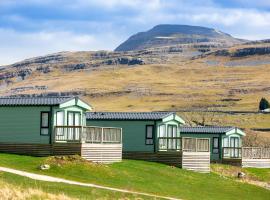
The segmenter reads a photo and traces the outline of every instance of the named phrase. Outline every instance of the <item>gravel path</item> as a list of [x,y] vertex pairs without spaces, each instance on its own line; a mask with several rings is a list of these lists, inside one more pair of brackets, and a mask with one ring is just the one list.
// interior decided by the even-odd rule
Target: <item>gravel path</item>
[[6,172],[22,176],[27,177],[31,179],[42,181],[53,182],[69,184],[74,185],[89,187],[96,188],[113,191],[117,192],[128,193],[130,194],[141,195],[156,198],[158,198],[170,200],[179,200],[181,199],[169,197],[156,195],[152,194],[145,193],[141,192],[130,191],[128,190],[115,188],[98,185],[89,183],[85,183],[74,181],[64,179],[50,176],[45,175],[41,175],[27,172],[4,167],[0,167],[0,171]]

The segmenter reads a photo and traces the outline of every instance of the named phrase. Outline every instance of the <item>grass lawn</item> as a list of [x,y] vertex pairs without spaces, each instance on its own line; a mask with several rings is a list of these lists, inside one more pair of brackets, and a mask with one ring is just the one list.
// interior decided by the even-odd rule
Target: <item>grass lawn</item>
[[257,178],[258,180],[270,183],[270,169],[268,168],[269,169],[264,169],[250,168],[246,168],[245,171],[249,173],[251,175]]
[[48,182],[38,181],[12,174],[0,172],[0,199],[38,199],[50,199],[54,200],[72,199],[113,199],[125,199],[123,198],[132,199],[142,198],[145,199],[154,199],[150,198],[144,196],[134,195],[123,193],[110,191],[99,189],[72,185],[60,183],[54,183]]
[[265,169],[255,168],[243,168],[229,165],[217,164],[212,164],[211,167],[212,171],[213,171],[218,174],[229,177],[234,178],[236,178],[238,172],[244,172],[246,175],[246,179],[265,182],[270,183],[270,168]]
[[[78,181],[98,184],[125,189],[156,194],[165,196],[176,197],[184,199],[220,199],[269,199],[270,191],[253,185],[238,182],[232,179],[220,176],[214,173],[208,174],[204,174],[196,173],[176,168],[161,164],[141,161],[125,160],[120,163],[116,163],[109,165],[105,165],[93,164],[79,160],[68,161],[68,159],[64,160],[59,160],[52,158],[42,158],[4,154],[0,154],[0,166],[4,166],[37,173],[50,175]],[[39,171],[38,166],[42,163],[48,163],[51,165],[51,169],[46,171]]]

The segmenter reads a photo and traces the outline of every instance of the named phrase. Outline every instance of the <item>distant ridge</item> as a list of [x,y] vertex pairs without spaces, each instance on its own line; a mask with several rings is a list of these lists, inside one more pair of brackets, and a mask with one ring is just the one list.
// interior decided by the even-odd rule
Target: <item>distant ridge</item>
[[161,25],[157,25],[148,31],[144,32],[140,32],[132,36],[127,40],[118,46],[114,51],[127,51],[147,49],[149,48],[167,46],[180,44],[195,43],[203,43],[212,42],[226,46],[230,46],[235,44],[244,42],[244,40],[238,39],[233,37],[229,34],[220,31],[212,28],[203,27],[199,26],[181,25],[176,25],[165,24]]

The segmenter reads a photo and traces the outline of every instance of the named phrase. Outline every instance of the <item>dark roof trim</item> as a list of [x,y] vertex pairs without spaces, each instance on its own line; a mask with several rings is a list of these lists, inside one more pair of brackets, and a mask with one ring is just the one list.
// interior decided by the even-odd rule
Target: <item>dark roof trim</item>
[[120,120],[124,121],[131,120],[148,120],[150,121],[161,120],[175,113],[171,112],[87,112],[86,115],[86,119],[89,120]]
[[236,127],[228,126],[208,126],[200,127],[202,126],[194,127],[185,127],[185,126],[180,128],[180,133],[184,133],[183,134],[187,133],[193,134],[191,133],[198,134],[225,134],[232,130],[237,129]]
[[76,97],[69,97],[64,96],[66,97],[0,97],[0,106],[56,106],[73,99]]

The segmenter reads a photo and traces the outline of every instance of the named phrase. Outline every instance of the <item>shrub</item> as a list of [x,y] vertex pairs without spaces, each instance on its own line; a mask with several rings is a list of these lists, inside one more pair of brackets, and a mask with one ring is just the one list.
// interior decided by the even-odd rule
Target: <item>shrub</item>
[[260,101],[259,106],[259,110],[264,110],[268,108],[270,108],[269,102],[264,98],[263,97]]

